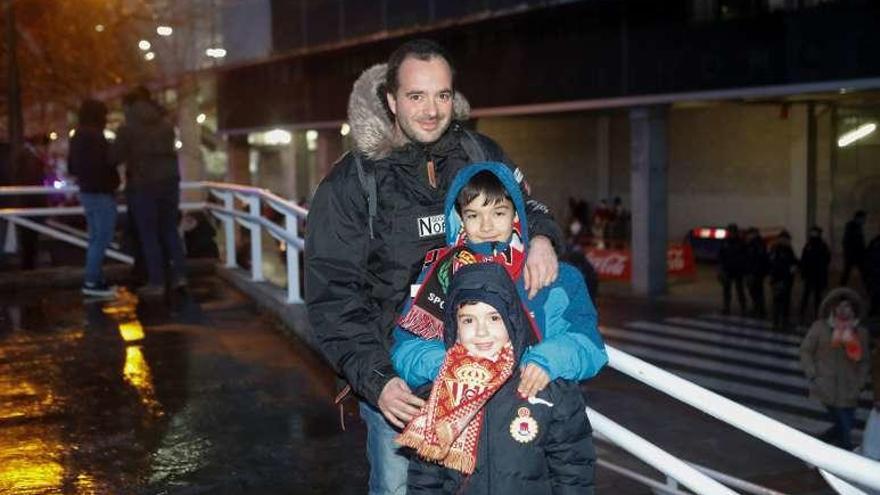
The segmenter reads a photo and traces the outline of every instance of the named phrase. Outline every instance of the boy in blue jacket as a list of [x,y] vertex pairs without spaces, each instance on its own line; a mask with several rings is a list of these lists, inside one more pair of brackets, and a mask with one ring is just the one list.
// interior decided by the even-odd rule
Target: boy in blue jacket
[[517,391],[524,397],[532,397],[557,378],[578,381],[594,377],[607,361],[604,344],[597,328],[597,316],[580,272],[570,265],[560,263],[558,280],[537,293],[532,299],[527,299],[522,273],[528,239],[525,204],[517,182],[510,169],[499,163],[485,162],[462,168],[450,187],[445,201],[447,248],[428,252],[424,268],[413,288],[414,296],[406,306],[394,334],[395,343],[391,355],[395,370],[414,389],[434,380],[444,359],[446,350],[442,342],[444,302],[452,274],[463,265],[482,262],[495,262],[503,266],[514,281],[521,300],[526,302],[528,313],[542,333],[542,340],[525,351],[520,362],[520,380]]

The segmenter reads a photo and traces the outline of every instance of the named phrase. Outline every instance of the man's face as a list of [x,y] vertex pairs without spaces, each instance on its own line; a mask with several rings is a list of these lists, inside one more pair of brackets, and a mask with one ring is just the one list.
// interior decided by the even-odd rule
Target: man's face
[[510,242],[514,223],[517,217],[512,201],[505,199],[493,204],[486,204],[485,194],[480,194],[464,207],[461,212],[463,227],[469,240],[474,243],[489,242]]
[[458,342],[463,345],[470,355],[479,357],[493,359],[499,354],[504,345],[509,342],[509,336],[503,319],[498,311],[491,305],[481,302],[463,305],[457,310],[458,335]]
[[447,62],[442,57],[433,57],[426,62],[409,56],[401,65],[398,72],[398,88],[395,94],[386,94],[389,107],[396,118],[395,123],[396,131],[407,137],[410,141],[425,144],[436,142],[446,130],[450,124],[453,112],[452,72]]

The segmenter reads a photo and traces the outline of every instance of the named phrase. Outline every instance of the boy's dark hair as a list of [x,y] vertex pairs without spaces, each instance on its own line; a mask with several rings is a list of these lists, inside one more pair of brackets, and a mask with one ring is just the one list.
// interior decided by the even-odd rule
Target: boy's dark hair
[[390,56],[387,62],[387,67],[385,85],[385,91],[390,94],[394,95],[399,87],[399,80],[398,75],[400,66],[408,57],[412,57],[422,61],[428,61],[435,57],[439,57],[445,60],[449,66],[452,73],[453,86],[454,88],[455,70],[452,61],[447,51],[437,43],[428,39],[417,39],[406,42],[395,50]]
[[483,194],[485,199],[483,206],[500,203],[505,199],[512,202],[509,192],[499,178],[494,174],[486,169],[475,174],[461,190],[456,199],[456,210],[460,216],[463,209],[476,198]]

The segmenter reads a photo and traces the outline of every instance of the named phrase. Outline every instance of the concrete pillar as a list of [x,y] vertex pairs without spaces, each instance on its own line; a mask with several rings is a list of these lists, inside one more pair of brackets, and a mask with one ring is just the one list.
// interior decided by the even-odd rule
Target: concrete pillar
[[597,200],[606,199],[611,196],[611,169],[610,146],[610,118],[604,115],[597,118],[596,123],[596,168],[597,172],[596,189],[596,196]]
[[631,254],[632,264],[632,284],[634,293],[651,296],[662,294],[666,289],[667,253],[667,148],[667,109],[663,107],[642,107],[630,109],[631,172],[632,234]]
[[808,171],[809,151],[808,113],[806,105],[797,105],[792,107],[789,113],[790,170],[789,199],[787,219],[787,225],[792,236],[792,245],[797,253],[804,244],[809,226],[808,221],[808,192],[809,175]]
[[228,167],[225,181],[233,183],[247,185],[251,185],[251,179],[249,167],[249,153],[250,149],[246,135],[230,135],[227,140],[227,145]]

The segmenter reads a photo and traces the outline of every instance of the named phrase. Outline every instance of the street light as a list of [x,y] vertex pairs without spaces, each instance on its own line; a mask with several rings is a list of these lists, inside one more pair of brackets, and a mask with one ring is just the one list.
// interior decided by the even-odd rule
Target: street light
[[171,36],[173,33],[173,28],[169,26],[165,25],[161,25],[156,28],[156,30],[157,34],[161,36]]
[[155,59],[155,53],[151,51],[146,53],[145,53],[144,57],[146,61],[151,61]]
[[138,46],[142,51],[148,51],[151,47],[151,43],[147,40],[143,39],[139,41]]
[[94,26],[95,31],[99,32],[103,32],[105,30],[105,26],[101,24],[98,24]]
[[207,56],[214,58],[222,58],[226,56],[227,52],[224,48],[218,48],[208,48],[205,52]]
[[197,117],[196,119],[197,123],[202,124],[205,122],[207,117],[206,114],[202,113],[200,113]]

